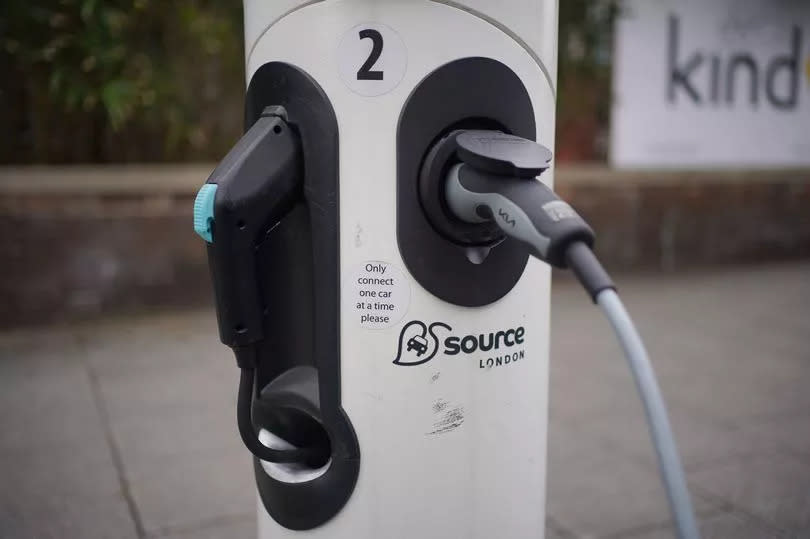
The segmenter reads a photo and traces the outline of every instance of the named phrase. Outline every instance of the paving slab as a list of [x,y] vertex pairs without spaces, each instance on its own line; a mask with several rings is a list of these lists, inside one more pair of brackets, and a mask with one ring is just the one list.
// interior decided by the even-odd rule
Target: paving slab
[[119,479],[104,441],[97,446],[61,441],[55,446],[44,446],[13,450],[0,450],[0,503],[0,537],[64,538],[69,537],[96,538],[115,538],[136,537],[136,529],[120,486]]
[[167,529],[192,527],[197,523],[215,519],[244,516],[255,508],[255,489],[252,466],[249,454],[241,448],[235,450],[216,452],[202,452],[173,456],[153,461],[149,467],[131,472],[131,486],[134,500],[140,511],[144,529],[149,533],[156,533]]
[[257,531],[256,514],[242,517],[215,519],[214,521],[204,522],[194,526],[181,530],[172,531],[155,537],[162,539],[256,539]]
[[[133,526],[128,508],[124,500],[119,497],[104,497],[100,498],[72,496],[62,496],[58,497],[41,494],[32,499],[2,494],[0,498],[0,537],[8,538],[65,539],[70,538],[93,539],[136,539],[138,536]],[[4,482],[3,491],[7,490],[8,486]]]
[[[602,444],[589,431],[552,424],[549,430],[548,475],[548,512],[561,527],[577,537],[600,537],[617,536],[639,528],[660,525],[669,521],[669,510],[657,470],[642,464]],[[693,492],[693,502],[697,511],[703,515],[720,510],[720,503]]]
[[78,348],[76,339],[70,333],[56,332],[0,338],[0,424],[3,428],[0,441],[0,537],[16,537],[56,538],[81,537],[87,539],[123,538],[136,537],[137,531],[108,442],[101,413],[98,407],[90,377],[84,365],[76,360]]
[[[682,461],[687,471],[704,467],[709,464],[736,456],[755,455],[777,450],[777,444],[765,434],[723,423],[706,416],[688,411],[673,406],[670,411],[670,419],[677,442]],[[599,439],[615,449],[639,459],[652,467],[657,466],[657,459],[651,440],[647,424],[642,412],[638,411],[624,414],[624,421],[606,421],[602,419],[580,423],[580,427],[594,433]]]
[[[747,515],[735,512],[730,512],[703,518],[699,523],[702,539],[788,539],[788,535],[781,531]],[[677,539],[676,530],[670,526],[627,536],[630,539]]]
[[751,421],[739,428],[748,436],[756,440],[759,444],[773,449],[777,451],[791,453],[810,464],[810,413],[795,413],[771,418],[761,421]]
[[572,535],[569,534],[556,527],[547,524],[544,539],[571,539]]
[[700,488],[721,498],[777,527],[787,530],[796,537],[810,537],[810,464],[807,460],[783,455],[765,455],[761,456],[733,458],[724,463],[690,474],[690,481]]
[[[234,419],[237,372],[231,352],[219,344],[212,309],[115,319],[77,325],[0,333],[0,526],[0,537],[171,538],[255,537],[255,496],[250,459],[239,442]],[[643,332],[667,400],[707,538],[810,537],[810,348],[810,262],[667,276],[617,276],[622,295]],[[637,394],[615,339],[599,312],[570,280],[556,278],[553,290],[547,537],[552,539],[668,537],[669,515]]]
[[[166,457],[179,457],[213,453],[231,454],[243,450],[236,423],[232,402],[226,405],[215,407],[177,404],[163,407],[159,412],[129,413],[119,419],[113,415],[112,430],[120,446],[120,450],[126,471],[131,475],[138,474],[155,466],[164,465]],[[155,420],[156,413],[160,415],[160,421]]]
[[55,447],[64,442],[71,442],[91,448],[101,447],[106,451],[104,433],[87,372],[83,365],[75,360],[75,339],[52,337],[39,342],[35,341],[26,346],[23,342],[0,341],[0,379],[2,386],[0,393],[0,424],[3,430],[0,440],[0,449],[21,449],[49,445]]

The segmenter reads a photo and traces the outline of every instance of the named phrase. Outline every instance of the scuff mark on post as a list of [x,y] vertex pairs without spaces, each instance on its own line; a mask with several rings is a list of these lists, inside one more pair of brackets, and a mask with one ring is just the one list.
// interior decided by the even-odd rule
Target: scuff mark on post
[[369,391],[363,393],[371,399],[380,402],[384,401],[383,400],[383,396],[381,393],[373,392],[367,392]]
[[436,435],[450,432],[460,427],[464,421],[464,408],[460,406],[454,406],[442,399],[437,399],[432,406],[433,412],[439,416],[438,420],[433,425],[434,429],[426,434],[428,435]]
[[361,247],[363,243],[363,239],[362,237],[363,233],[363,229],[359,222],[356,226],[355,231],[355,247]]

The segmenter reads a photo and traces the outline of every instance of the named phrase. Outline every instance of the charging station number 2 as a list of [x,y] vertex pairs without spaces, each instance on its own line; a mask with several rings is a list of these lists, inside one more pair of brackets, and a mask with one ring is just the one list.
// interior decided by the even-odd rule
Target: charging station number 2
[[358,94],[371,97],[386,94],[398,86],[404,76],[407,66],[407,53],[405,45],[400,36],[391,28],[383,24],[369,23],[355,26],[342,36],[338,49],[338,65],[341,79],[353,91]]

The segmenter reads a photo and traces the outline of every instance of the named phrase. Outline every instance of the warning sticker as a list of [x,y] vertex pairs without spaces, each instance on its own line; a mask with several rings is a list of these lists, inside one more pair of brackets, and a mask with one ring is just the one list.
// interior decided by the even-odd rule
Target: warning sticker
[[410,285],[402,271],[393,265],[378,261],[369,261],[352,270],[344,284],[343,298],[344,312],[363,328],[372,329],[381,329],[390,327],[398,323],[404,316],[408,309],[410,298]]

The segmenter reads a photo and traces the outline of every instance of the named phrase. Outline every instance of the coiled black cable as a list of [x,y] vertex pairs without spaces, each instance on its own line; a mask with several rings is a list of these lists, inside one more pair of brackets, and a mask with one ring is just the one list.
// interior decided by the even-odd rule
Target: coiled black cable
[[322,447],[308,447],[282,450],[270,448],[260,442],[252,421],[252,405],[255,394],[255,369],[241,368],[240,380],[237,401],[237,417],[238,429],[243,442],[253,455],[264,461],[276,463],[298,463],[327,460],[329,455],[324,455],[326,449]]

